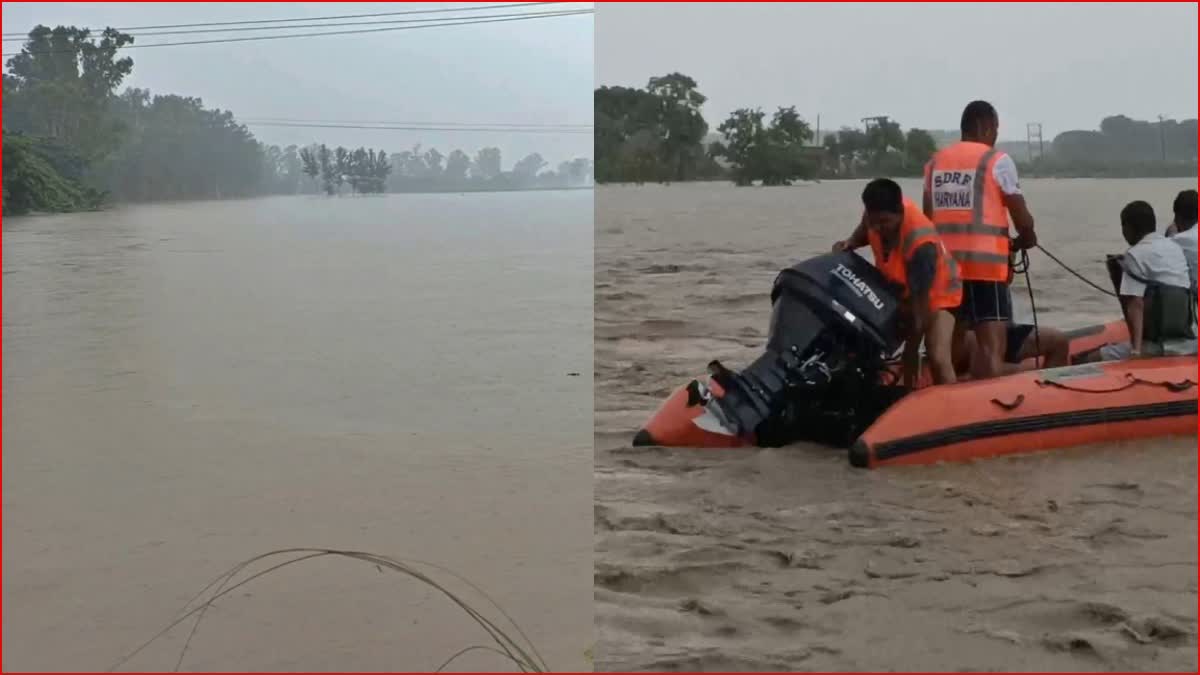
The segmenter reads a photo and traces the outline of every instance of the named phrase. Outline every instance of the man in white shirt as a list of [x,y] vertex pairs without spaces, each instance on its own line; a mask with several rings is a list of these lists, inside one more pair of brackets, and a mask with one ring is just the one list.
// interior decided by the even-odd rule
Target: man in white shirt
[[1155,232],[1156,222],[1152,207],[1145,201],[1135,201],[1125,206],[1120,215],[1123,234],[1130,247],[1121,260],[1122,274],[1119,295],[1132,342],[1106,346],[1099,353],[1101,360],[1118,360],[1145,355],[1149,356],[1196,354],[1196,318],[1190,307],[1192,282],[1188,264],[1181,246]]
[[1178,194],[1173,204],[1174,220],[1167,232],[1167,236],[1182,248],[1189,266],[1192,290],[1197,290],[1197,190],[1184,190]]

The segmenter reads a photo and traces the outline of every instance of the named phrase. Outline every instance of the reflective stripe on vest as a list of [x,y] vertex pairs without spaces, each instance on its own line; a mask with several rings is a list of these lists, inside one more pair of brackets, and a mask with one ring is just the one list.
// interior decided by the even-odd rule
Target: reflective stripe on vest
[[919,226],[910,230],[903,240],[900,248],[905,258],[911,257],[913,247],[918,240],[928,238],[938,234],[936,228]]
[[868,240],[875,257],[875,264],[888,280],[903,287],[903,297],[908,298],[910,294],[907,281],[907,265],[917,248],[925,244],[933,244],[938,251],[934,277],[928,290],[929,306],[933,311],[956,308],[961,302],[962,286],[957,264],[944,245],[936,229],[925,217],[921,210],[909,200],[904,199],[905,216],[901,226],[899,247],[885,256],[882,239],[876,231],[868,229]]
[[[929,188],[933,202],[933,221],[947,248],[959,265],[962,279],[970,280],[1007,282],[1010,278],[1009,265],[1009,228],[1007,224],[1007,212],[1002,205],[993,204],[989,214],[987,188],[995,182],[989,170],[998,152],[992,147],[982,153],[974,168],[970,209],[937,208],[937,193],[932,182],[939,168],[937,154],[929,165]],[[988,222],[993,218],[1004,218],[999,222]],[[956,165],[954,171],[962,171]]]

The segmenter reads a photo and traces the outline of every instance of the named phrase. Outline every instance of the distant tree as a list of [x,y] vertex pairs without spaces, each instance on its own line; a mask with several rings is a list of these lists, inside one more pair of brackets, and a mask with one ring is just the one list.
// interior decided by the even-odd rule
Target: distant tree
[[334,150],[333,171],[332,178],[337,191],[339,194],[349,171],[350,154],[346,148],[339,146]]
[[311,178],[315,184],[317,179],[321,172],[321,165],[311,148],[305,148],[300,151],[300,158],[303,163],[303,172]]
[[424,154],[421,150],[421,145],[417,144],[409,151],[401,153],[403,173],[410,178],[424,178],[427,172]]
[[443,172],[442,164],[444,157],[436,148],[430,148],[424,155],[424,161],[426,169],[426,176],[433,179],[436,179],[442,176]]
[[487,147],[478,151],[474,162],[471,169],[472,176],[485,181],[489,181],[499,176],[502,171],[501,156],[501,152],[498,148],[492,147]]
[[337,170],[333,159],[333,155],[324,143],[319,148],[317,154],[318,160],[321,170],[323,188],[327,195],[331,196],[336,194],[337,177],[335,176]]
[[388,177],[393,168],[383,150],[379,150],[375,154],[372,161],[371,172],[373,178],[372,187],[372,191],[379,193],[384,192]]
[[39,25],[30,31],[20,52],[8,60],[4,83],[4,129],[52,138],[64,146],[75,148],[86,162],[95,159],[111,151],[120,140],[120,126],[110,113],[109,104],[116,88],[132,70],[133,62],[129,57],[117,58],[118,49],[135,41],[133,37],[111,28],[94,37],[89,29],[61,26],[55,28]]
[[774,141],[788,146],[803,146],[811,142],[814,136],[812,129],[809,124],[800,117],[793,105],[788,107],[781,107],[774,113],[769,133]]
[[352,193],[356,194],[362,192],[368,191],[368,182],[371,178],[370,173],[370,168],[373,158],[364,147],[349,152],[345,164],[346,181],[350,184]]
[[512,172],[515,179],[520,183],[529,184],[546,165],[545,161],[541,155],[537,153],[532,153],[518,161],[513,167]]
[[453,184],[460,184],[466,182],[468,173],[471,168],[471,160],[469,156],[461,150],[456,149],[450,153],[447,159],[443,175],[447,181]]
[[739,185],[748,185],[753,182],[760,162],[761,149],[765,142],[764,113],[758,109],[741,108],[736,110],[717,128],[725,141],[714,146],[713,151],[716,156],[724,157],[732,167],[735,183]]
[[784,185],[796,179],[813,177],[817,172],[816,154],[807,148],[807,143],[814,137],[810,128],[797,114],[794,107],[780,107],[773,115],[770,125],[764,125],[765,113],[759,109],[738,109],[718,128],[726,142],[713,145],[711,150],[715,156],[724,157],[732,167],[732,175],[737,185],[749,185],[757,180],[766,185]]
[[662,160],[662,144],[660,139],[652,130],[644,129],[630,136],[620,145],[617,156],[608,159],[611,180],[631,181],[639,184],[667,179],[667,170]]
[[202,199],[254,196],[272,188],[283,159],[283,152],[258,143],[250,132],[227,111],[206,108],[199,98],[170,95],[151,96],[146,90],[129,90],[109,102],[109,114],[125,131],[115,148],[90,162],[88,171],[89,181],[121,200],[136,201],[155,199]]
[[697,90],[697,82],[689,76],[676,72],[664,76],[651,78],[646,88],[647,92],[658,99],[658,123],[665,133],[662,139],[671,180],[685,180],[692,177],[698,159],[704,155],[701,144],[708,132],[708,126],[701,113],[701,107],[708,99]]
[[901,165],[905,144],[905,136],[898,122],[889,119],[880,122],[870,127],[866,135],[866,142],[872,168],[878,171],[888,166],[888,156],[896,156],[893,165]]
[[625,87],[599,87],[594,93],[595,120],[594,141],[596,157],[596,177],[600,182],[656,180],[659,173],[666,177],[668,172],[657,167],[666,164],[666,153],[661,141],[666,135],[661,119],[662,100],[645,90]]
[[933,137],[925,130],[915,128],[908,130],[905,141],[905,150],[908,164],[910,168],[917,167],[923,167],[933,156],[937,150],[937,144]]
[[560,164],[558,168],[558,175],[562,178],[564,183],[569,186],[577,186],[585,184],[591,176],[592,168],[592,162],[586,158],[576,158],[569,161],[565,161]]

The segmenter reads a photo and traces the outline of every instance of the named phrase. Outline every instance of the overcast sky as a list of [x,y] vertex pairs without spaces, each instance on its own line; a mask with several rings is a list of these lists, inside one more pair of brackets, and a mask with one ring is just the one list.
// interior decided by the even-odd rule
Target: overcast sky
[[693,77],[709,100],[704,113],[713,129],[735,108],[793,105],[812,123],[819,113],[823,129],[859,124],[862,117],[887,114],[905,126],[957,130],[962,107],[975,97],[991,101],[1000,113],[1002,138],[1024,140],[1027,122],[1041,122],[1046,141],[1064,129],[1097,128],[1102,117],[1120,113],[1142,119],[1197,116],[1197,3],[1048,4],[906,3],[902,4],[648,3],[601,3],[596,14],[597,84],[644,86],[649,77],[678,70]]
[[[125,85],[202,98],[207,106],[231,110],[238,118],[267,117],[311,120],[508,124],[591,124],[594,73],[593,16],[581,16],[355,35],[129,50],[135,66]],[[23,32],[36,24],[115,27],[323,16],[479,6],[471,3],[4,3],[3,32]],[[270,128],[250,127],[261,141],[283,145],[319,142],[399,151],[419,142],[447,153],[457,147],[470,152],[490,144],[502,149],[506,168],[523,155],[537,151],[553,164],[575,156],[592,156],[592,135]],[[473,15],[590,8],[592,3],[462,12]],[[197,34],[138,38],[138,43],[209,39],[230,35]],[[322,31],[314,27],[287,31],[242,32],[237,35]],[[344,21],[380,21],[426,17],[395,16]],[[4,52],[18,51],[20,43],[5,42]]]

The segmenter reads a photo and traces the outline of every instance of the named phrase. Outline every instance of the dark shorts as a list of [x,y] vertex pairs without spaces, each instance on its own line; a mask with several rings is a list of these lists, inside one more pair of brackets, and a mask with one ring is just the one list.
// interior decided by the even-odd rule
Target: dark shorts
[[996,321],[1010,322],[1012,318],[1012,307],[1011,296],[1008,284],[1003,282],[981,281],[963,281],[962,286],[962,301],[955,313],[957,318],[972,326],[981,322]]
[[1020,355],[1021,348],[1025,340],[1032,334],[1034,327],[1028,324],[1014,324],[1010,323],[1007,328],[1007,342],[1005,356],[1005,362],[1012,364],[1018,364],[1021,362]]

